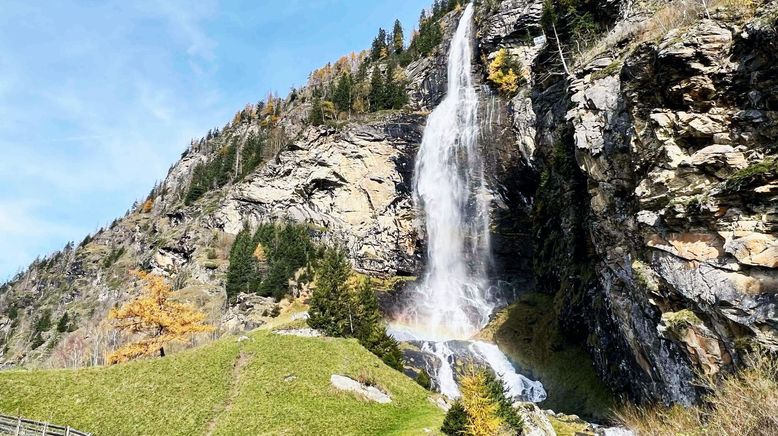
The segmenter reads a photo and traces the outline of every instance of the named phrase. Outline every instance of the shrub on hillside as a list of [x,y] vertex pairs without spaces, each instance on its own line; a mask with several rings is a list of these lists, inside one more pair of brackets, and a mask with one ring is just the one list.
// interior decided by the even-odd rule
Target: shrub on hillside
[[521,69],[521,64],[506,49],[502,48],[497,53],[495,57],[488,67],[488,79],[503,93],[510,96],[515,95],[519,87],[524,81]]
[[417,374],[416,379],[415,379],[418,384],[428,390],[432,389],[432,383],[431,379],[429,375],[425,369],[421,369],[419,373]]
[[108,268],[118,261],[125,252],[125,248],[123,246],[117,247],[112,245],[110,253],[104,258],[103,263],[103,268]]
[[467,434],[468,416],[461,402],[456,400],[448,411],[445,417],[441,428],[441,432],[450,436],[461,436]]

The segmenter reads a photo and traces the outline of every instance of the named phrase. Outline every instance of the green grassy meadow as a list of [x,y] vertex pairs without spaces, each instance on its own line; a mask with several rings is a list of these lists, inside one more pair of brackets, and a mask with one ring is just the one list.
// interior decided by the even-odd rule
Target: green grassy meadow
[[[437,432],[445,414],[429,400],[430,394],[409,378],[387,366],[353,340],[326,338],[308,338],[276,335],[267,330],[258,330],[250,335],[250,340],[238,343],[235,337],[224,338],[212,344],[159,359],[150,359],[107,367],[70,370],[0,371],[0,413],[66,425],[98,435],[349,435],[406,435],[425,434],[425,428]],[[331,388],[329,380],[331,374],[340,374],[363,380],[368,379],[390,394],[394,402],[382,405]]]

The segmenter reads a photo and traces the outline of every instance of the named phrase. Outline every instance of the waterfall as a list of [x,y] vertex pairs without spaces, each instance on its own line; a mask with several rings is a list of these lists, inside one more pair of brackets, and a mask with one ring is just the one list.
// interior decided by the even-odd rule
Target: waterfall
[[389,330],[396,339],[418,343],[422,351],[435,356],[438,362],[432,373],[440,392],[452,398],[459,397],[455,367],[458,359],[471,360],[490,366],[506,385],[514,398],[529,401],[542,401],[546,394],[541,384],[518,374],[508,359],[495,345],[467,340],[486,325],[496,306],[487,277],[487,270],[490,260],[489,231],[490,227],[489,210],[490,195],[484,180],[484,167],[478,146],[479,131],[478,98],[471,73],[473,4],[465,8],[451,43],[448,58],[448,86],[446,96],[429,116],[415,164],[414,199],[424,216],[427,244],[427,269],[422,281],[411,292],[409,304]]
[[485,186],[482,162],[478,148],[479,125],[478,120],[478,98],[471,73],[472,5],[467,5],[450,46],[448,61],[448,87],[446,97],[429,116],[416,161],[414,186],[415,202],[424,213],[428,245],[426,274],[418,288],[407,317],[410,324],[431,334],[443,337],[467,338],[480,329],[487,321],[494,308],[489,294],[486,270],[490,257],[489,238],[488,192]]

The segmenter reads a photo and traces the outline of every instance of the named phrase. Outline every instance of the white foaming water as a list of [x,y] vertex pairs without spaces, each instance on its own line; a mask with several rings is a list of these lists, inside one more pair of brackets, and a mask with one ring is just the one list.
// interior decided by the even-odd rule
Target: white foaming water
[[448,62],[448,87],[446,97],[429,116],[416,161],[414,190],[416,203],[424,210],[428,245],[427,271],[422,283],[417,289],[405,320],[411,327],[437,336],[467,338],[486,324],[494,308],[489,293],[486,278],[486,266],[489,259],[489,220],[488,209],[489,195],[484,183],[483,166],[477,144],[479,132],[478,117],[478,99],[471,72],[472,5],[467,5],[450,46]]
[[517,373],[515,369],[508,359],[499,349],[496,345],[478,341],[474,341],[470,346],[472,352],[481,356],[492,368],[496,374],[498,374],[508,388],[509,393],[512,397],[517,398],[521,397],[527,401],[538,402],[545,400],[547,395],[541,383],[537,381],[533,381]]
[[456,398],[460,396],[460,392],[454,377],[454,372],[452,364],[453,352],[445,342],[425,342],[422,347],[422,351],[430,352],[436,356],[440,362],[440,366],[434,375],[438,383],[439,387],[440,393],[451,398]]
[[[412,291],[411,301],[405,312],[390,329],[392,335],[399,340],[414,340],[422,342],[421,350],[437,356],[439,362],[434,375],[441,393],[453,399],[461,395],[454,376],[455,355],[452,339],[468,339],[487,324],[496,304],[488,286],[486,272],[490,257],[489,234],[489,193],[484,182],[484,170],[477,142],[479,136],[478,99],[471,72],[473,7],[471,2],[465,9],[451,43],[448,60],[448,87],[446,97],[429,116],[416,161],[414,191],[416,203],[424,210],[427,239],[427,270],[422,283]],[[546,395],[541,384],[519,375],[508,360],[495,345],[474,341],[469,344],[469,354],[488,364],[505,383],[511,396],[528,401],[542,401]]]

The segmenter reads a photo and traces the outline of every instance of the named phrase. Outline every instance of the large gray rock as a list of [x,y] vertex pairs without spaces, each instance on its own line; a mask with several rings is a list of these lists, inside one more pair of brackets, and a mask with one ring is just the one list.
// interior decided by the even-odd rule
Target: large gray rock
[[339,390],[351,392],[378,403],[381,404],[388,404],[392,402],[391,397],[374,386],[369,386],[345,376],[334,374],[330,377],[330,381],[333,387]]

